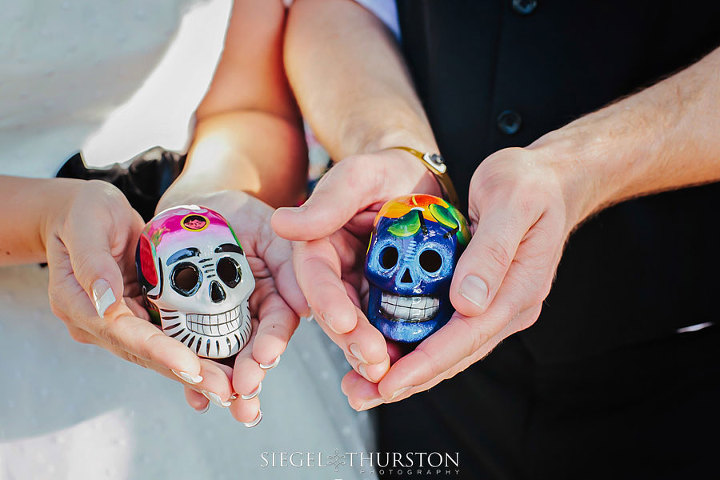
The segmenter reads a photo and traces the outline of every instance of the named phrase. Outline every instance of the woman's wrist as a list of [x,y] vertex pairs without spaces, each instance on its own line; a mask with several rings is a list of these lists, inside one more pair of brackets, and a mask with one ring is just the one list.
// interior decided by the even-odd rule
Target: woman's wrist
[[89,182],[84,180],[72,179],[61,179],[46,179],[40,180],[32,186],[37,196],[43,199],[43,204],[40,210],[39,225],[38,230],[40,235],[43,251],[47,250],[48,239],[59,232],[69,209],[74,202],[82,188],[87,188]]
[[[219,190],[212,191],[201,188],[202,185],[194,186],[190,181],[188,184],[172,185],[159,201],[156,210],[156,214],[164,210],[181,205],[189,205],[194,204],[210,208],[214,210],[228,210],[233,208],[237,204],[242,204],[250,197],[254,198],[252,194],[241,190]],[[228,196],[233,196],[233,202],[228,202]]]

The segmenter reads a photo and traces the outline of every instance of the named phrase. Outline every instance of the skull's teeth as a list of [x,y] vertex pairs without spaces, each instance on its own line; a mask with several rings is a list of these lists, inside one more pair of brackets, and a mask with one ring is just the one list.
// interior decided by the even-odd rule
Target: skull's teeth
[[239,329],[240,323],[240,305],[231,310],[218,314],[187,314],[186,320],[188,329],[195,333],[208,336],[224,336]]
[[386,293],[382,293],[381,300],[381,309],[390,320],[411,321],[419,322],[428,320],[434,317],[439,309],[439,299],[428,296],[399,296]]

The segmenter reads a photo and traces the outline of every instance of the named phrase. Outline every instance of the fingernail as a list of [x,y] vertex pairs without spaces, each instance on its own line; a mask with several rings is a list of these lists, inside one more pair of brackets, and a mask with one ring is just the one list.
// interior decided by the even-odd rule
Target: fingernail
[[353,343],[348,346],[348,348],[353,356],[354,356],[363,363],[368,363],[364,358],[358,346],[358,345]]
[[413,387],[414,386],[408,386],[399,389],[393,393],[390,400],[392,401],[396,399]]
[[333,325],[333,320],[334,320],[332,316],[326,313],[325,313],[321,315],[321,317],[323,321],[333,332],[337,334],[341,334]]
[[278,356],[272,363],[268,364],[264,364],[260,363],[259,365],[261,369],[266,370],[272,369],[273,368],[278,365],[278,364],[280,360],[281,356]]
[[103,279],[97,279],[92,286],[92,292],[94,304],[99,317],[103,318],[105,312],[116,300],[113,292],[108,282]]
[[201,393],[210,401],[214,404],[219,407],[225,408],[230,406],[232,402],[228,401],[226,402],[222,400],[220,396],[213,392],[202,390]]
[[232,401],[236,400],[238,398],[238,394],[237,393],[233,393],[230,398],[229,400]]
[[361,375],[362,376],[367,379],[370,380],[367,373],[366,369],[366,365],[362,363],[361,362],[358,366],[358,371]]
[[370,409],[375,407],[385,402],[383,400],[382,398],[377,398],[375,399],[369,400],[363,403],[358,410],[358,411],[362,411]]
[[204,408],[200,410],[196,410],[199,414],[203,414],[207,412],[209,409],[210,405],[208,402]]
[[242,400],[247,400],[251,399],[255,397],[261,392],[262,388],[262,382],[260,382],[258,386],[254,391],[249,394],[245,395],[241,395]]
[[479,277],[472,275],[468,275],[463,280],[460,286],[460,294],[472,303],[483,309],[485,308],[488,296],[488,288],[485,282]]
[[188,373],[182,371],[178,371],[171,369],[174,374],[181,379],[186,382],[193,385],[202,382],[203,378],[200,374],[194,376]]
[[364,365],[367,369],[364,376],[370,381],[374,383],[379,382],[384,376],[387,372],[389,368],[390,361],[388,355],[385,361],[379,364],[369,365]]
[[254,427],[260,423],[262,419],[263,415],[261,410],[260,409],[257,416],[253,421],[245,423],[244,422],[245,427],[250,428]]

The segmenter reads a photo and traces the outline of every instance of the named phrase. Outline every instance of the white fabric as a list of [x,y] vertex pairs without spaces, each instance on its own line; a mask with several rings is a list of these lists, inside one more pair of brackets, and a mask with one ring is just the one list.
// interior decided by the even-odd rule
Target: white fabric
[[[121,360],[99,348],[72,341],[63,324],[50,313],[47,296],[47,270],[34,266],[0,268],[0,470],[0,479],[61,479],[256,478],[260,479],[375,478],[374,474],[340,465],[336,468],[263,466],[263,452],[364,452],[373,450],[370,416],[351,411],[338,386],[347,364],[338,348],[331,344],[314,323],[303,322],[278,366],[267,374],[261,395],[264,417],[260,425],[250,430],[233,420],[227,411],[214,407],[201,416],[185,405],[181,385]],[[65,158],[85,145],[93,164],[116,162],[155,144],[181,147],[186,140],[190,115],[207,86],[222,43],[222,32],[230,9],[230,0],[200,2],[165,0],[0,0],[0,174],[51,177]],[[182,20],[184,29],[197,36],[176,41],[194,51],[184,57],[172,41]],[[124,100],[133,100],[112,113]],[[138,90],[152,70],[153,76]]]

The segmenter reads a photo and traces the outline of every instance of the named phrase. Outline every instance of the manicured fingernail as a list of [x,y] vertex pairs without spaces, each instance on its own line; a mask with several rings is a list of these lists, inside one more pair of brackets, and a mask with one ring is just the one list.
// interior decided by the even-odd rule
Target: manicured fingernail
[[368,410],[377,406],[385,402],[382,398],[377,398],[375,399],[369,400],[363,403],[357,411],[361,411]]
[[256,426],[261,422],[263,415],[261,410],[260,409],[257,416],[253,421],[245,423],[244,424],[247,428],[251,428]]
[[262,382],[260,382],[258,386],[254,391],[249,394],[245,395],[241,395],[242,400],[247,400],[251,399],[255,397],[261,392],[262,388]]
[[260,363],[259,366],[264,370],[268,370],[273,368],[278,365],[278,364],[280,360],[281,356],[278,356],[274,361],[269,364],[264,364]]
[[103,317],[105,312],[116,300],[113,292],[108,282],[103,279],[97,279],[92,286],[92,290],[93,300],[98,316]]
[[399,389],[393,393],[391,397],[391,401],[395,400],[396,399],[413,387],[414,386],[408,386]]
[[333,332],[337,334],[341,334],[341,332],[337,331],[333,325],[333,320],[334,320],[333,316],[330,315],[326,313],[325,313],[321,315],[321,317],[323,321]]
[[178,371],[171,369],[172,372],[181,379],[186,382],[193,385],[202,382],[203,378],[201,375],[192,375],[188,373],[182,371]]
[[209,409],[210,405],[208,402],[204,408],[200,410],[196,410],[199,414],[203,414],[207,412]]
[[488,288],[485,282],[479,277],[472,275],[468,275],[463,280],[460,286],[460,294],[472,303],[484,309],[486,306],[488,295]]
[[231,401],[233,401],[237,399],[238,398],[238,394],[237,393],[233,393],[229,399]]
[[363,363],[369,363],[364,358],[358,346],[358,345],[353,343],[348,346],[348,348],[353,356],[354,356]]
[[214,404],[219,407],[225,408],[230,406],[232,402],[228,401],[226,402],[222,400],[220,396],[213,392],[202,390],[201,393],[210,401]]

